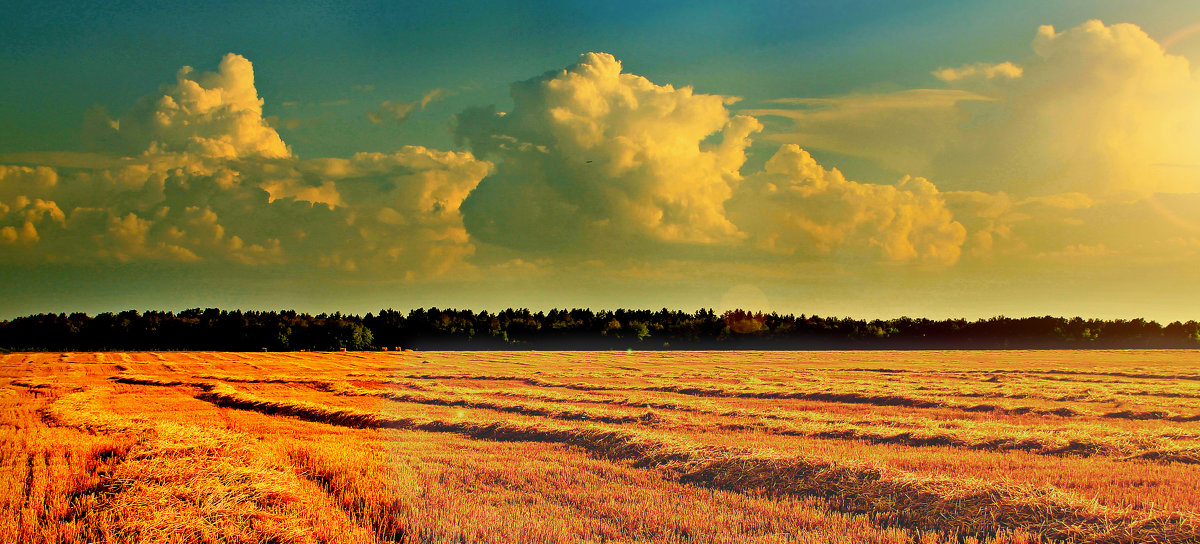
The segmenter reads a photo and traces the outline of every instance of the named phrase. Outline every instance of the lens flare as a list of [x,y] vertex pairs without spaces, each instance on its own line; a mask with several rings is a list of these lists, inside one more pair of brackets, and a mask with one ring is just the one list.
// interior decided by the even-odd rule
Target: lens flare
[[1200,225],[1194,220],[1178,213],[1168,207],[1165,203],[1161,201],[1162,195],[1153,195],[1145,201],[1160,215],[1182,232],[1190,233],[1195,236],[1200,236]]
[[1200,33],[1200,23],[1196,23],[1176,31],[1164,39],[1159,43],[1164,50],[1170,50],[1172,46],[1181,41],[1182,41],[1195,34]]

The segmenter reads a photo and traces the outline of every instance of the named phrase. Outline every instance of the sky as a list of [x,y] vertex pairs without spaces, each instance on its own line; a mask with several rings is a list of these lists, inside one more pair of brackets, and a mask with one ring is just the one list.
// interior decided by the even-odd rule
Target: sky
[[1200,319],[1200,6],[1190,1],[860,1],[836,2],[413,2],[211,2],[182,5],[133,2],[3,2],[0,40],[0,319],[44,312],[88,312],[205,307],[356,313],[431,306],[494,310],[509,308],[732,308],[864,318],[1025,316],[1142,317],[1164,321]]

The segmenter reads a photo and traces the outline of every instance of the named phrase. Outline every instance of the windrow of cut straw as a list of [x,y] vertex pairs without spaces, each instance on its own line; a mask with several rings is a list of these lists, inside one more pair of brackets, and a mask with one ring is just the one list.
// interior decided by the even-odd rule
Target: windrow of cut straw
[[[881,444],[895,444],[918,447],[931,446],[946,446],[985,451],[1020,451],[1042,455],[1112,456],[1119,459],[1200,464],[1200,447],[1180,447],[1154,443],[1153,437],[1083,437],[1025,431],[976,433],[961,429],[941,430],[927,426],[911,430],[888,428],[880,423],[862,425],[813,421],[768,422],[761,419],[786,419],[782,415],[742,410],[705,410],[679,403],[640,401],[629,399],[586,399],[548,395],[518,395],[501,391],[494,394],[523,398],[533,398],[545,402],[588,402],[635,407],[685,411],[729,417],[759,418],[753,423],[717,423],[714,427],[732,431],[752,430],[780,435],[846,440],[858,440]],[[298,383],[340,395],[370,396],[408,403],[484,409],[570,421],[592,421],[617,424],[635,422],[652,427],[669,429],[678,425],[649,410],[635,415],[610,413],[593,409],[564,409],[538,404],[515,402],[501,402],[470,395],[445,396],[389,390],[365,389],[323,380],[288,378],[254,379],[210,375],[201,377],[226,381],[256,383]],[[207,382],[185,382],[126,374],[116,379],[123,383],[166,386],[191,385],[207,390],[215,385]]]
[[[777,422],[760,420],[749,423],[696,423],[732,431],[750,430],[782,435],[847,440],[859,440],[882,444],[897,444],[920,447],[929,446],[946,446],[985,451],[1019,451],[1052,456],[1074,455],[1083,456],[1102,455],[1128,459],[1152,460],[1165,462],[1200,463],[1200,447],[1182,448],[1153,443],[1151,438],[1136,440],[1125,437],[1090,437],[1021,431],[977,433],[962,429],[944,430],[924,426],[920,429],[893,429],[879,423],[867,427],[844,423],[830,423],[817,420]],[[341,395],[372,396],[403,402],[448,406],[479,408],[566,420],[586,420],[610,423],[640,422],[651,427],[669,429],[678,426],[679,422],[669,421],[651,411],[636,415],[613,415],[593,410],[563,410],[525,403],[502,403],[459,393],[451,397],[384,390],[359,388],[325,382],[316,386],[321,389]],[[647,402],[641,403],[631,399],[600,399],[530,394],[524,395],[486,390],[480,392],[520,398],[532,398],[545,402],[584,402],[685,411],[729,417],[758,418],[758,413],[742,410],[704,410],[678,403]],[[775,415],[776,420],[786,416]]]
[[1006,406],[985,403],[969,404],[919,396],[849,391],[741,388],[735,389],[698,385],[607,385],[584,383],[557,382],[534,377],[514,376],[443,375],[414,374],[405,376],[410,379],[465,380],[498,380],[515,381],[538,387],[546,387],[585,391],[652,391],[704,397],[725,397],[763,399],[801,400],[915,408],[938,408],[958,410],[966,412],[989,412],[1007,415],[1025,415],[1071,417],[1093,417],[1119,419],[1158,420],[1177,422],[1191,422],[1200,421],[1200,414],[1177,414],[1165,411],[1137,411],[1127,410],[1103,413],[1082,412],[1069,407],[1049,408],[1030,406]]

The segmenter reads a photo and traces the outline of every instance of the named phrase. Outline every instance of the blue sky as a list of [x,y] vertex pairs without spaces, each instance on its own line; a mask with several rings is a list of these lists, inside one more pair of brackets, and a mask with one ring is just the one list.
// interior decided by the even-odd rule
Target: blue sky
[[[1152,36],[1167,36],[1182,21],[1200,21],[1200,8],[1189,2],[1062,1],[970,2],[941,1],[895,2],[861,0],[842,2],[658,2],[651,6],[630,2],[353,2],[209,2],[192,4],[129,2],[46,2],[10,4],[0,25],[0,71],[9,75],[0,91],[1,152],[61,150],[78,144],[79,119],[94,104],[121,111],[183,65],[204,65],[231,51],[248,57],[261,71],[257,84],[268,114],[286,115],[285,102],[316,104],[351,101],[331,112],[344,124],[325,136],[297,134],[293,145],[302,156],[346,155],[372,145],[419,144],[449,146],[445,118],[467,103],[505,103],[508,84],[570,63],[583,51],[605,51],[622,60],[628,70],[656,81],[759,100],[790,96],[825,96],[857,91],[926,86],[937,67],[1027,57],[1029,40],[1039,25],[1073,26],[1091,18],[1140,24]],[[362,115],[354,115],[385,98],[413,100],[432,88],[471,88],[397,134],[355,137]],[[370,94],[353,89],[374,86]]]
[[[0,162],[0,252],[0,317],[33,312],[217,305],[364,312],[386,306],[718,306],[727,292],[761,292],[766,309],[855,316],[1040,314],[1134,315],[1183,320],[1199,300],[1190,290],[1194,234],[1189,205],[1197,189],[1192,117],[1200,33],[1179,33],[1200,22],[1200,6],[1193,2],[1019,2],[633,2],[257,3],[6,3],[0,30]],[[619,116],[593,109],[580,93],[604,83],[608,109],[627,91],[642,102]],[[201,114],[186,88],[193,80],[229,101]],[[230,99],[239,74],[252,73],[251,99]],[[509,90],[523,80],[533,87],[523,104],[514,104]],[[86,118],[112,121],[111,135],[84,128]],[[672,158],[660,154],[677,137],[692,149]],[[154,113],[173,115],[169,131],[153,124]],[[574,122],[556,125],[554,111],[572,111]],[[314,280],[332,287],[323,296],[309,293]],[[601,131],[602,141],[585,139],[581,126]],[[738,138],[731,155],[711,146]],[[184,295],[171,286],[180,277],[193,287]],[[162,110],[162,96],[188,111]],[[428,207],[386,199],[431,199]],[[85,166],[67,152],[92,152]],[[1111,89],[1086,80],[1105,73]],[[583,169],[568,152],[592,157]],[[805,198],[778,196],[789,185]],[[471,108],[493,105],[508,117]],[[713,162],[712,172],[683,167]],[[235,120],[249,132],[228,132]]]

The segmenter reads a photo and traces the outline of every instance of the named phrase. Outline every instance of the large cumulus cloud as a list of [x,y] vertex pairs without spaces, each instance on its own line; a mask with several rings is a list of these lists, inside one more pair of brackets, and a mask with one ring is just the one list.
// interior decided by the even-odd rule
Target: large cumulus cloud
[[958,260],[967,232],[947,208],[944,197],[932,183],[922,178],[906,177],[894,185],[866,184],[848,180],[837,170],[826,170],[807,152],[795,145],[785,145],[767,163],[763,172],[750,177],[728,206],[736,223],[744,228],[756,246],[771,252],[812,256],[835,252],[860,258],[866,250],[867,258],[888,261],[920,261],[936,264],[952,264]]
[[[478,247],[499,248],[496,271],[552,267],[584,257],[590,262],[720,261],[956,264],[960,259],[1026,255],[1117,254],[1128,246],[1088,234],[1108,196],[1150,186],[1132,173],[1146,161],[1183,160],[1149,144],[1181,130],[1148,96],[1174,104],[1192,83],[1186,62],[1150,47],[1140,31],[1091,23],[1064,33],[1042,29],[1033,61],[944,68],[937,76],[953,88],[778,103],[802,108],[730,111],[737,99],[659,83],[626,72],[612,55],[588,52],[572,65],[513,85],[511,110],[474,106],[455,116],[454,133],[467,152],[440,151],[418,146],[340,158],[297,158],[265,120],[249,60],[228,54],[213,73],[183,69],[177,78],[115,120],[92,115],[93,137],[105,156],[76,156],[57,166],[0,166],[0,249],[12,260],[229,262],[249,266],[301,266],[341,273],[414,279],[474,271]],[[762,167],[747,167],[747,151],[762,126],[752,113],[790,117],[832,148],[863,141],[883,160],[967,176],[978,186],[944,192],[939,176],[897,175],[889,185],[850,180],[797,145],[783,144]],[[909,127],[968,126],[942,142],[928,135],[891,146],[884,128],[923,118]],[[937,148],[973,158],[949,168]],[[1106,103],[1113,111],[1087,117],[1073,99],[1095,109]],[[1132,114],[1153,126],[1120,129]],[[1064,77],[1082,81],[1087,90],[1068,90]],[[1083,135],[1062,127],[1092,122]],[[1032,157],[1026,139],[1047,148]],[[1053,182],[1036,177],[1044,168],[1054,173]],[[1118,98],[1139,107],[1119,108]]]
[[466,153],[444,152],[417,146],[407,146],[394,153],[359,153],[348,159],[331,158],[300,163],[298,170],[301,177],[333,185],[333,191],[345,205],[334,209],[339,211],[346,230],[323,257],[324,262],[352,272],[364,267],[373,270],[404,269],[404,278],[447,274],[457,267],[467,266],[465,259],[475,251],[463,225],[460,205],[469,193],[489,171],[490,165]]
[[164,85],[159,92],[141,99],[134,108],[116,120],[107,118],[103,112],[95,111],[89,116],[87,135],[96,148],[131,154],[146,152],[186,152],[205,157],[228,158],[284,158],[291,155],[290,150],[275,131],[262,118],[263,101],[256,92],[252,63],[242,56],[230,53],[222,59],[216,72],[198,72],[189,66],[179,69],[174,84]]
[[696,93],[690,88],[655,84],[640,76],[621,72],[621,63],[606,53],[588,53],[568,68],[512,85],[513,110],[499,113],[492,108],[473,108],[458,115],[456,134],[476,155],[495,161],[496,169],[464,203],[468,229],[477,237],[493,243],[528,248],[558,248],[591,240],[641,238],[665,242],[708,243],[737,240],[741,235],[722,210],[737,183],[749,135],[761,128],[752,117],[731,116],[726,106],[732,98]]
[[[236,278],[251,267],[265,269],[264,277],[337,278],[364,289],[383,280],[469,279],[474,293],[529,292],[499,287],[511,284],[549,292],[544,301],[574,300],[560,291],[628,292],[635,305],[666,286],[689,285],[690,294],[723,290],[727,283],[763,283],[765,291],[836,300],[872,299],[867,309],[905,289],[907,302],[930,297],[969,299],[987,290],[1008,299],[1007,285],[1034,284],[1037,303],[1070,283],[1118,292],[1147,277],[1142,293],[1156,293],[1164,281],[1186,291],[1185,272],[1200,263],[1200,166],[1193,153],[1200,142],[1200,95],[1195,74],[1185,59],[1167,54],[1137,27],[1092,22],[1064,31],[1039,29],[1029,58],[941,66],[928,78],[932,89],[769,101],[747,110],[734,98],[670,85],[626,72],[612,55],[590,52],[568,67],[511,86],[512,105],[467,108],[452,121],[460,152],[415,146],[339,157],[298,158],[266,121],[249,60],[228,54],[212,73],[183,68],[173,80],[117,116],[95,109],[85,122],[92,153],[29,153],[0,157],[0,261],[29,271],[47,263],[77,263],[85,275],[98,263],[132,263],[143,269],[222,271]],[[433,91],[418,102],[388,103],[358,123],[394,126],[442,95]],[[847,178],[834,164],[851,171],[879,171]],[[866,158],[884,169],[860,168]]]
[[997,99],[994,104],[973,109],[965,135],[936,159],[936,174],[961,186],[1035,194],[1077,191],[1097,196],[1136,197],[1159,191],[1200,191],[1200,170],[1178,167],[1195,162],[1195,151],[1200,142],[1200,81],[1193,73],[1187,59],[1167,53],[1135,24],[1106,25],[1097,20],[1060,32],[1049,26],[1040,27],[1032,45],[1035,56],[1021,63],[1019,76],[983,78],[987,73],[964,74],[951,84],[973,87]]
[[905,90],[895,93],[777,101],[778,107],[747,110],[754,115],[783,117],[789,122],[766,136],[779,141],[871,159],[894,171],[922,174],[945,188],[1005,192],[1025,197],[1078,191],[1097,198],[1134,199],[1159,191],[1188,192],[1200,190],[1200,172],[1194,154],[1200,142],[1200,80],[1184,57],[1169,54],[1136,25],[1091,21],[1061,32],[1048,25],[1038,28],[1028,59],[940,68],[932,73],[946,88]]
[[247,266],[272,265],[359,272],[374,277],[417,278],[470,267],[464,261],[474,250],[462,224],[459,205],[490,167],[468,153],[442,152],[411,145],[390,153],[359,154],[347,159],[298,159],[264,120],[250,61],[231,53],[222,60],[216,72],[199,73],[185,66],[177,78],[115,121],[92,116],[92,137],[110,159],[66,160],[59,166],[0,166],[0,249],[11,262],[103,262],[156,261],[234,263]]
[[[967,232],[959,250],[965,257],[993,263],[1001,259],[1034,262],[1050,258],[1121,259],[1161,245],[1165,239],[1191,240],[1193,228],[1184,218],[1200,214],[1195,199],[1183,196],[1200,192],[1200,167],[1195,152],[1200,143],[1200,79],[1186,58],[1169,54],[1136,25],[1090,21],[1062,32],[1046,25],[1036,31],[1029,58],[943,67],[932,73],[944,88],[907,90],[883,94],[856,94],[815,99],[781,99],[770,102],[772,107],[743,110],[769,120],[766,138],[874,161],[892,171],[922,175],[942,189],[935,198]],[[791,232],[794,240],[817,228],[801,221]],[[1173,194],[1176,208],[1154,204],[1166,194]],[[937,217],[932,207],[922,217]],[[943,251],[931,251],[929,255],[949,255]]]
[[941,202],[937,189],[927,180],[912,178],[893,186],[854,183],[825,170],[800,148],[784,147],[762,172],[743,173],[750,137],[762,127],[753,116],[730,114],[731,98],[657,84],[639,76],[622,72],[620,63],[608,54],[588,53],[572,66],[512,86],[513,111],[499,113],[493,108],[471,108],[458,116],[456,134],[475,154],[495,161],[496,168],[463,203],[465,223],[471,235],[500,246],[546,251],[607,249],[632,251],[638,244],[651,243],[661,252],[666,244],[719,246],[809,258],[835,254],[861,260],[955,262],[965,235]]

